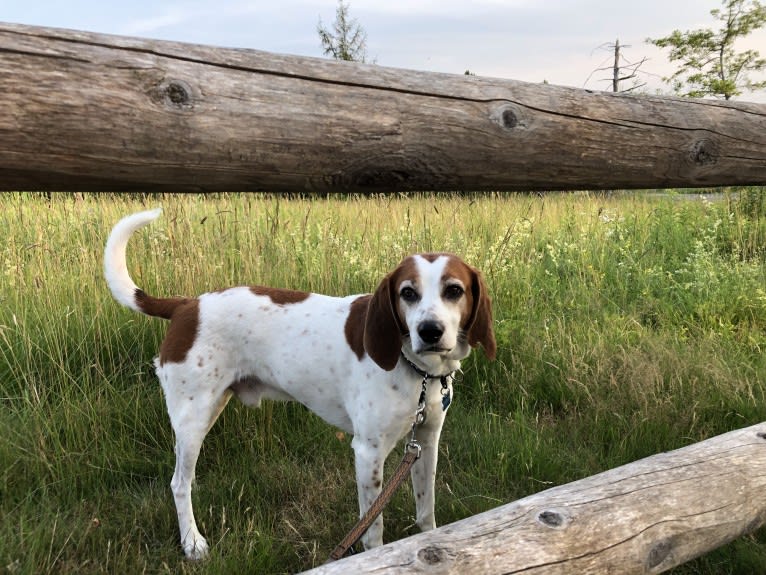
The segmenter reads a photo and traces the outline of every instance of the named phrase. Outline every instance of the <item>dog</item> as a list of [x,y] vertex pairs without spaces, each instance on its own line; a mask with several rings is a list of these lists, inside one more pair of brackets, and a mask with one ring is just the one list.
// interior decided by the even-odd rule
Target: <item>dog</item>
[[[154,363],[174,432],[176,461],[171,483],[176,508],[183,551],[190,560],[205,557],[209,546],[196,526],[190,491],[203,439],[233,395],[248,406],[257,407],[263,399],[298,401],[332,425],[352,435],[360,517],[380,493],[384,462],[397,443],[413,428],[413,417],[425,388],[426,419],[413,431],[422,453],[410,472],[416,503],[416,523],[421,530],[435,529],[434,486],[440,434],[452,394],[452,376],[474,347],[481,345],[490,360],[497,355],[490,298],[481,273],[450,253],[428,253],[409,256],[383,278],[374,293],[337,297],[273,287],[243,286],[206,293],[197,297],[155,297],[140,289],[130,277],[126,261],[127,244],[132,234],[160,216],[161,208],[126,216],[113,227],[105,247],[104,274],[112,294],[119,303],[141,314],[171,320]],[[382,544],[383,521],[380,515],[361,539],[365,550]],[[425,385],[432,379],[441,380],[442,385]]]

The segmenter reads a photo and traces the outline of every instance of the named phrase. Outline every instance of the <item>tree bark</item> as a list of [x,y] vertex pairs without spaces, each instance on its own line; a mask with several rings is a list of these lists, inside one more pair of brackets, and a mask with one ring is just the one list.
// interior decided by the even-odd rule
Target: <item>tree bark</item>
[[727,433],[668,453],[656,455],[594,476],[548,490],[455,523],[307,571],[313,575],[358,574],[407,574],[412,573],[468,575],[516,574],[534,575],[595,574],[611,573],[628,574],[661,573],[756,529],[766,521],[766,423]]
[[628,189],[766,184],[766,105],[616,94],[490,78],[411,71],[363,64],[0,23],[0,190],[30,190],[375,192],[405,190],[501,190]]

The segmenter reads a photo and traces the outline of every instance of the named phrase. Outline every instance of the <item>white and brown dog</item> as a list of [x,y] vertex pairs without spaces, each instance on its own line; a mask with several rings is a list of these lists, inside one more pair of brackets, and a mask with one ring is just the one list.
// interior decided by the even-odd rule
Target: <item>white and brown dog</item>
[[[158,217],[161,209],[126,216],[113,228],[105,248],[105,277],[116,301],[140,313],[172,320],[155,362],[176,440],[176,463],[171,485],[175,500],[183,549],[188,558],[202,558],[209,547],[197,528],[192,507],[191,488],[202,441],[231,397],[236,396],[246,405],[257,407],[262,399],[293,400],[302,403],[332,425],[352,434],[360,515],[366,511],[380,491],[385,458],[411,428],[425,373],[436,377],[454,373],[473,348],[481,343],[489,359],[495,357],[496,347],[492,325],[491,305],[481,273],[451,254],[421,254],[408,257],[384,278],[373,294],[338,297],[265,287],[236,287],[189,298],[158,298],[145,293],[133,283],[126,265],[126,246],[132,234]],[[434,488],[438,443],[448,404],[442,394],[452,393],[451,379],[447,377],[448,390],[430,384],[426,394],[427,419],[415,432],[423,451],[411,474],[416,501],[416,522],[422,530],[434,529]],[[362,539],[366,549],[382,544],[383,521],[380,516]]]

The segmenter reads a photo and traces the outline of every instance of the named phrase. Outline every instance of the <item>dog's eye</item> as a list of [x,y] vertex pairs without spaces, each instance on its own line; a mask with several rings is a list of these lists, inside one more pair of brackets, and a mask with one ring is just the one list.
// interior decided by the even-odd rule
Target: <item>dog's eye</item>
[[457,285],[448,285],[444,291],[444,297],[449,300],[456,300],[461,298],[464,292],[463,288]]
[[402,300],[409,303],[416,302],[419,298],[418,294],[413,288],[409,287],[404,287],[400,292],[400,296]]

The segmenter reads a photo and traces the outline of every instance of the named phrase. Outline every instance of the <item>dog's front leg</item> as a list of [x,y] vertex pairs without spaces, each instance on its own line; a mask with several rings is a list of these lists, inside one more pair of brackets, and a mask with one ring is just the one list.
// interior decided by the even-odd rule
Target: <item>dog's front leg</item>
[[[355,454],[355,465],[360,517],[365,513],[382,490],[383,470],[386,454],[380,448],[380,442],[373,440],[365,440],[355,436],[351,444]],[[369,549],[383,544],[383,517],[381,513],[362,537],[364,548]]]
[[434,508],[435,508],[435,481],[438,453],[438,447],[441,431],[445,417],[445,412],[432,410],[423,426],[416,429],[416,439],[421,446],[421,455],[412,468],[411,475],[416,505],[416,523],[422,532],[436,528]]

